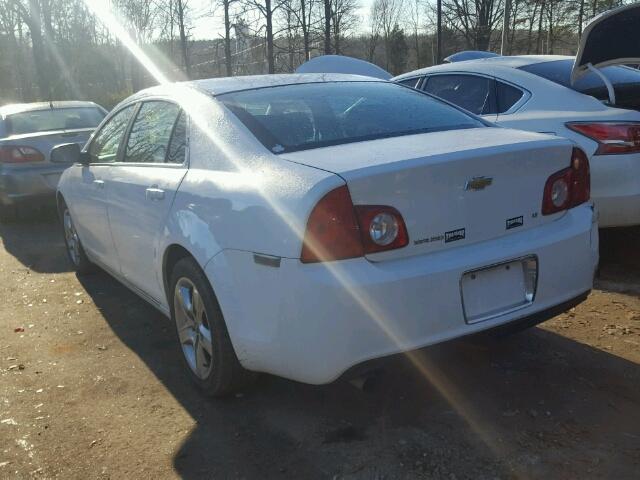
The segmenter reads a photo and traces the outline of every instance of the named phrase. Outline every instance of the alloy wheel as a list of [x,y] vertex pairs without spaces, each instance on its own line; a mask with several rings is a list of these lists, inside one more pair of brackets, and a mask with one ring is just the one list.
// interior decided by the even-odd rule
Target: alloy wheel
[[71,217],[69,210],[65,208],[63,216],[63,225],[67,249],[71,260],[77,267],[80,263],[80,241]]
[[199,379],[204,380],[209,376],[213,367],[213,349],[212,334],[202,298],[193,282],[186,277],[182,277],[177,281],[174,293],[174,313],[178,335],[182,350],[189,367]]

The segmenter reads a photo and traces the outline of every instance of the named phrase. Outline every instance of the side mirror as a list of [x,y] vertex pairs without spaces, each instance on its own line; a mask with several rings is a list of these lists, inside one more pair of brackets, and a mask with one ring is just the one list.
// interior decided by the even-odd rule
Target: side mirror
[[50,161],[54,163],[80,163],[84,165],[89,165],[89,155],[86,153],[81,151],[81,147],[75,143],[69,143],[56,146],[51,150],[50,157]]

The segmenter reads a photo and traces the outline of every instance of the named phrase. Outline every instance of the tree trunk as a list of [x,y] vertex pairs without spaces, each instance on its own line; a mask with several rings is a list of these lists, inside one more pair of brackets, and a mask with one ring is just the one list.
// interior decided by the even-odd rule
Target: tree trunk
[[324,0],[324,52],[326,56],[332,53],[331,46],[331,0]]
[[506,55],[509,47],[509,30],[510,24],[509,24],[511,13],[511,0],[503,0],[505,1],[503,17],[503,26],[501,48],[501,55]]
[[226,75],[230,77],[233,75],[232,67],[231,48],[231,27],[229,15],[230,4],[230,0],[224,0],[224,12],[225,34],[224,48],[226,71]]
[[415,65],[416,69],[419,68],[420,64],[420,60],[419,41],[418,28],[416,23],[416,26],[414,32],[415,47],[416,55],[416,61]]
[[541,6],[539,14],[538,31],[536,49],[536,53],[541,55],[542,51],[542,30],[544,14],[545,5],[545,1],[543,0],[541,4]]
[[177,0],[178,13],[179,31],[180,36],[181,48],[182,59],[186,77],[190,79],[190,66],[188,57],[187,40],[186,32],[185,28],[184,7],[184,0]]
[[49,79],[49,71],[47,67],[47,58],[42,34],[41,19],[41,13],[36,0],[29,0],[29,12],[23,11],[22,14],[23,20],[29,29],[31,34],[32,48],[32,52],[36,73],[39,92],[41,100],[50,100],[51,92],[51,87]]
[[310,60],[310,46],[309,31],[309,27],[307,23],[306,0],[301,0],[300,4],[301,12],[301,27],[303,35],[303,44],[305,62],[306,61]]
[[273,11],[271,5],[271,0],[265,0],[266,12],[265,11],[266,21],[266,35],[267,51],[268,73],[271,74],[275,73],[274,45],[273,24]]
[[584,14],[585,0],[580,0],[580,3],[578,15],[578,37],[581,37],[582,35],[584,16]]
[[548,21],[547,50],[547,54],[553,55],[554,51],[554,47],[553,24],[553,2],[551,1],[549,5],[548,12],[549,10]]
[[436,62],[434,63],[439,64],[442,60],[443,53],[442,36],[442,0],[437,0],[437,6],[436,10],[437,20],[436,25],[437,23],[437,27],[436,38],[437,36]]
[[[126,56],[125,58],[129,58],[129,62],[131,78],[132,92],[135,93],[142,89],[142,79],[141,79],[139,63],[135,57],[127,51],[126,47],[123,46],[122,50]],[[130,34],[131,38],[135,39],[138,44],[138,36],[135,30],[131,28]]]

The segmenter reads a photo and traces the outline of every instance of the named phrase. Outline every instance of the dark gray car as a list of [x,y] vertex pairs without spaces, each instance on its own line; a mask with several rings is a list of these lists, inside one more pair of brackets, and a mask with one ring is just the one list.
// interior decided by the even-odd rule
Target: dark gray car
[[7,219],[15,218],[19,205],[39,205],[54,201],[59,176],[70,164],[51,161],[50,156],[51,148],[64,143],[77,143],[82,146],[107,113],[105,109],[93,102],[66,101],[62,102],[19,104],[0,107],[0,217]]

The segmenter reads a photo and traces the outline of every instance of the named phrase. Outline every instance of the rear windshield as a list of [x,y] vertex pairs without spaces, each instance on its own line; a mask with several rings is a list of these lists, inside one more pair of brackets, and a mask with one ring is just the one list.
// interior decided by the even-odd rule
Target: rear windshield
[[105,115],[100,109],[93,107],[76,107],[74,108],[61,108],[29,111],[12,114],[6,117],[7,135],[15,135],[67,129],[96,128]]
[[[595,96],[601,99],[608,99],[607,90],[601,79],[595,74],[590,72],[582,77],[573,85],[570,84],[571,73],[574,61],[571,59],[563,59],[554,61],[532,64],[519,67],[519,69],[526,71],[582,93]],[[620,88],[624,89],[630,86],[640,86],[640,71],[633,68],[622,66],[611,66],[600,69],[612,83],[616,89]]]
[[399,85],[380,82],[331,82],[282,86],[243,91],[221,95],[217,97],[226,107],[230,109],[263,144],[274,153],[280,153],[340,144],[437,131],[483,127],[483,123],[461,111],[427,95]]

